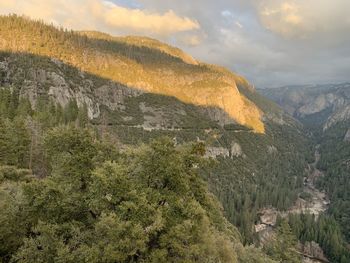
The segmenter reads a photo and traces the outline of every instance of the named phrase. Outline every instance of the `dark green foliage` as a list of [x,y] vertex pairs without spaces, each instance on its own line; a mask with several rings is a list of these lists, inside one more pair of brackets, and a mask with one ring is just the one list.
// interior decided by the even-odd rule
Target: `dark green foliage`
[[[12,257],[16,262],[145,262],[233,262],[237,259],[232,241],[238,242],[237,234],[223,217],[213,196],[207,192],[205,184],[199,176],[197,167],[202,162],[199,149],[190,145],[182,148],[176,148],[170,139],[160,139],[129,154],[125,154],[114,160],[100,159],[96,162],[97,149],[101,149],[93,137],[83,130],[62,127],[50,131],[46,137],[46,147],[51,159],[52,172],[50,176],[40,180],[36,179],[19,186],[16,191],[23,192],[23,199],[14,200],[12,209],[7,212],[23,207],[14,214],[4,214],[2,227],[9,226],[5,232],[1,229],[2,237],[6,245],[1,247],[1,255],[5,261],[14,253]],[[22,219],[22,225],[27,227],[13,229],[11,223]],[[15,234],[17,242],[9,243]],[[5,189],[0,194],[9,195]],[[66,161],[57,163],[58,158]]]
[[303,214],[299,215],[289,215],[288,222],[292,228],[293,232],[298,238],[302,242],[310,241],[314,241],[320,245],[324,252],[332,262],[343,262],[340,260],[350,260],[350,252],[348,248],[342,233],[339,225],[336,220],[332,217],[328,215],[323,215],[316,219],[315,220],[315,216],[308,214]]
[[[209,175],[209,180],[212,190],[216,193],[223,204],[226,215],[233,224],[237,225],[241,231],[246,242],[252,242],[254,237],[253,234],[253,225],[257,218],[257,212],[262,208],[270,206],[274,206],[280,210],[285,210],[292,206],[302,189],[305,172],[306,157],[308,153],[307,148],[308,144],[300,139],[289,127],[281,128],[274,126],[267,130],[267,135],[263,136],[259,136],[249,133],[238,133],[227,131],[221,138],[219,142],[222,145],[230,145],[231,138],[240,144],[244,152],[249,158],[220,159],[215,172]],[[266,154],[268,145],[276,145],[277,152]]]
[[277,229],[277,233],[273,241],[267,244],[264,249],[267,253],[267,254],[271,256],[276,260],[283,263],[301,263],[301,257],[297,249],[297,238],[292,231],[290,226],[286,220],[282,220],[281,224]]
[[[199,173],[208,162],[202,158],[205,152],[204,143],[175,146],[173,140],[165,138],[154,141],[148,146],[144,145],[126,153],[118,153],[114,146],[108,143],[99,141],[96,134],[89,129],[79,127],[88,126],[86,118],[86,107],[79,109],[77,115],[69,113],[68,116],[76,116],[76,120],[71,118],[67,126],[65,116],[69,112],[76,112],[76,106],[72,103],[64,110],[43,97],[39,101],[35,111],[29,110],[26,115],[24,109],[28,107],[28,102],[19,102],[12,120],[4,113],[1,119],[1,134],[5,137],[0,142],[2,158],[0,164],[13,166],[0,166],[0,257],[3,262],[55,262],[232,262],[272,262],[258,249],[245,249],[240,242],[240,233],[223,217],[221,207],[212,194],[208,192],[206,184]],[[31,170],[16,168],[18,167],[31,168]],[[12,154],[11,149],[17,149]]]
[[13,122],[9,119],[4,119],[0,117],[0,164],[11,165],[23,168],[27,168],[29,161],[29,153],[30,137],[29,132],[25,125],[24,119],[16,118]]
[[76,117],[79,126],[84,128],[88,126],[90,119],[89,121],[88,110],[86,103],[85,105],[84,103],[83,107],[82,107],[78,109],[77,119]]
[[[41,143],[43,142],[42,134],[45,130],[63,123],[74,123],[80,127],[84,127],[88,125],[87,110],[85,106],[79,109],[75,101],[69,103],[63,108],[59,105],[57,105],[47,98],[43,96],[38,99],[35,112],[32,107],[28,99],[20,99],[18,89],[14,88],[0,88],[0,164],[15,166],[21,168],[28,168],[36,170],[37,166],[43,167],[43,163],[45,157]],[[46,172],[38,171],[38,175]]]
[[319,186],[325,190],[326,190],[330,197],[331,201],[331,205],[329,211],[332,216],[338,221],[347,240],[350,241],[350,191],[349,193],[350,185],[350,143],[343,140],[350,125],[349,121],[341,124],[338,124],[326,131],[326,132],[322,137],[322,141],[320,149],[321,157],[319,164],[319,168],[325,171],[326,176],[319,181]]
[[79,109],[77,105],[76,100],[70,100],[66,106],[64,110],[64,121],[65,123],[69,123],[75,121],[77,118],[79,113]]

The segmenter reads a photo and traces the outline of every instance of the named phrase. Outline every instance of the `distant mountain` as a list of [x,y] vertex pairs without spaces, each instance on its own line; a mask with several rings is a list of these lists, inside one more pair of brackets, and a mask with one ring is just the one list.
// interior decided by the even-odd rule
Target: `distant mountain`
[[279,88],[267,89],[258,90],[261,93],[277,103],[293,116],[303,121],[313,120],[323,126],[323,129],[327,129],[339,122],[343,122],[350,119],[350,83],[345,83],[343,84],[317,85],[315,86],[291,86]]

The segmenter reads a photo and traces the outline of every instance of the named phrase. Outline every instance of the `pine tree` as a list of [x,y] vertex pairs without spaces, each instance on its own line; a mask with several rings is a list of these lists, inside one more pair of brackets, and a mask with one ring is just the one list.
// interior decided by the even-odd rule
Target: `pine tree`
[[271,257],[284,263],[297,263],[302,262],[297,250],[297,238],[293,233],[287,221],[283,220],[278,228],[275,240],[268,244],[265,250]]

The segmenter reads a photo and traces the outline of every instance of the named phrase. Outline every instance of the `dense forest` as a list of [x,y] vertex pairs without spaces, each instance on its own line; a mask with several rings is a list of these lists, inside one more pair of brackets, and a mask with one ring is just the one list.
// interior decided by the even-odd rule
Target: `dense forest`
[[205,151],[203,143],[176,145],[171,139],[164,137],[147,144],[121,151],[107,141],[101,140],[96,132],[86,121],[86,113],[83,108],[79,109],[74,101],[63,108],[42,98],[33,110],[27,99],[19,99],[16,90],[1,89],[0,120],[0,147],[1,151],[0,166],[0,223],[0,254],[1,262],[180,262],[269,262],[269,258],[256,249],[243,247],[240,242],[240,234],[223,216],[219,203],[213,195],[207,190],[207,186],[199,174],[201,170],[212,162],[202,158]]
[[342,122],[330,128],[319,138],[321,157],[319,164],[319,168],[325,171],[326,176],[319,181],[319,187],[325,189],[330,196],[331,200],[331,204],[329,212],[340,225],[343,232],[348,242],[350,242],[350,228],[349,224],[350,220],[350,195],[349,191],[350,187],[350,142],[344,139],[347,131],[350,126],[350,122]]
[[296,215],[290,214],[288,218],[288,222],[295,236],[303,243],[309,241],[314,241],[320,245],[324,252],[331,261],[332,262],[336,262],[345,263],[350,261],[350,252],[347,246],[348,245],[342,233],[341,228],[337,222],[331,214],[327,214],[321,215],[318,219],[314,215],[308,214],[304,214]]
[[[63,106],[55,100],[57,107],[44,106],[53,111],[57,111],[58,120],[70,119],[76,115],[84,119],[84,112],[77,113],[75,102],[79,99],[82,107],[81,94],[73,93],[86,89],[85,100],[95,100],[106,86],[112,86],[96,104],[99,108],[100,115],[92,118],[93,128],[97,133],[103,134],[122,145],[136,144],[140,142],[148,142],[160,136],[176,137],[179,143],[193,142],[199,139],[211,147],[230,150],[234,144],[240,146],[242,153],[229,156],[216,156],[218,161],[213,171],[203,172],[203,177],[208,181],[210,189],[219,199],[224,207],[225,213],[230,222],[238,226],[245,243],[253,243],[255,232],[253,226],[257,219],[257,211],[267,206],[273,206],[286,211],[301,193],[305,167],[312,155],[312,148],[304,137],[302,127],[286,115],[275,105],[254,92],[245,79],[220,67],[199,63],[189,62],[184,53],[159,42],[146,39],[141,42],[133,38],[115,38],[94,32],[73,32],[47,25],[43,23],[16,16],[0,17],[2,38],[0,57],[8,69],[0,72],[3,77],[0,81],[6,89],[13,89],[24,97],[34,93],[40,105],[41,95],[48,97],[52,86],[68,87],[72,97],[68,105]],[[223,92],[222,87],[232,85],[239,87],[239,97],[243,99],[249,111],[255,112],[256,105],[270,117],[265,117],[264,126],[265,134],[254,132],[250,125],[244,126],[235,123],[222,125],[219,120],[227,118],[222,112],[211,106],[210,100]],[[188,97],[205,97],[209,105],[204,108],[170,96],[162,96],[157,93],[171,88]],[[112,93],[111,101],[121,96],[112,94],[119,89],[124,89],[126,93],[137,94],[123,98],[122,104],[110,109],[108,98]],[[160,123],[154,122],[153,126],[160,125],[161,129],[146,130],[142,127],[149,117],[144,115],[151,115],[161,119]],[[130,88],[138,84],[144,86],[151,86],[157,90],[152,93],[140,93]],[[47,122],[54,121],[46,113],[43,105],[36,108]],[[235,96],[231,98],[235,105],[234,111],[240,112]],[[157,111],[142,112],[149,107]],[[67,113],[67,107],[73,109],[73,113]],[[209,116],[219,116],[218,121]]]

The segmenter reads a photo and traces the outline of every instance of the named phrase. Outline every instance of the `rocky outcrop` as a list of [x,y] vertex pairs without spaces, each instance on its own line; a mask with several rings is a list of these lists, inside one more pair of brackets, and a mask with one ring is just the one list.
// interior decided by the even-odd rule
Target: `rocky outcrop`
[[224,158],[235,158],[244,157],[245,159],[245,156],[240,145],[241,144],[235,143],[237,142],[232,142],[231,147],[232,148],[228,149],[223,147],[207,147],[206,156],[207,157],[216,158],[220,156]]
[[345,143],[346,142],[350,142],[350,128],[349,128],[344,138]]
[[[101,112],[100,107],[103,105],[112,111],[117,110],[125,110],[125,99],[138,96],[144,92],[136,89],[129,88],[121,84],[106,80],[98,83],[92,75],[77,71],[74,78],[68,76],[73,69],[61,62],[51,59],[48,65],[47,69],[38,67],[34,69],[29,67],[18,67],[17,57],[10,56],[0,61],[0,75],[5,75],[0,81],[3,86],[11,87],[16,82],[16,86],[20,88],[20,97],[29,99],[34,108],[37,101],[40,96],[48,96],[54,101],[64,107],[73,99],[77,102],[78,107],[86,106],[89,118],[94,119],[99,117]],[[21,75],[25,75],[27,77],[21,82]]]
[[[310,260],[314,260],[312,262],[329,262],[327,258],[326,258],[322,249],[319,244],[315,243],[317,242],[311,241],[313,242],[307,242],[304,244],[300,244],[300,245],[299,249],[304,256],[304,257],[309,259]],[[303,261],[305,262],[309,262],[311,261]]]
[[231,157],[240,157],[244,155],[241,147],[240,144],[236,143],[237,142],[233,142],[231,145]]
[[227,158],[231,155],[230,154],[229,150],[223,147],[207,147],[205,156],[208,157],[212,158],[216,158],[220,156],[220,157]]
[[339,108],[334,112],[332,116],[330,116],[324,126],[324,130],[325,130],[331,127],[335,124],[337,123],[346,121],[350,119],[350,99],[349,101],[349,105],[343,106]]
[[260,223],[269,226],[275,226],[276,224],[277,217],[279,213],[275,208],[267,208],[262,210],[261,210],[259,214],[260,216]]

